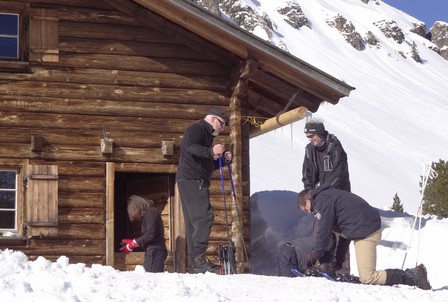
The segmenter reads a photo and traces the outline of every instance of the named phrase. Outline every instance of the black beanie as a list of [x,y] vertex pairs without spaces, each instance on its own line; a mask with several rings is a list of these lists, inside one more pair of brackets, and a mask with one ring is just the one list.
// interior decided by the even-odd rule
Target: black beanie
[[323,137],[326,135],[326,131],[323,123],[319,122],[310,122],[306,123],[304,130],[305,133],[310,133],[315,134],[319,136]]
[[228,119],[225,113],[221,110],[217,108],[213,108],[206,114],[208,115],[212,115],[220,117],[224,120],[227,125],[228,123]]

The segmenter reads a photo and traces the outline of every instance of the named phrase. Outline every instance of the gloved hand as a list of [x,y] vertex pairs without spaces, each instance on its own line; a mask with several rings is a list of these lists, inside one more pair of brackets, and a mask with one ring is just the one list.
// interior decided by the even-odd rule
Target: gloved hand
[[121,252],[125,254],[129,254],[131,252],[137,247],[139,246],[135,239],[123,239],[120,244],[123,245],[120,249]]

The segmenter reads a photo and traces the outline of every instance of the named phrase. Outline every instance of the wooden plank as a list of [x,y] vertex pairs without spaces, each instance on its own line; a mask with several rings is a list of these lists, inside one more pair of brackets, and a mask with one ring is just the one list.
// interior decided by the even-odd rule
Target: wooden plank
[[59,46],[59,51],[62,56],[64,52],[73,53],[86,53],[107,54],[111,54],[133,56],[148,56],[154,58],[171,58],[197,60],[204,60],[204,54],[199,52],[194,52],[186,46],[181,44],[159,43],[135,41],[118,41],[114,39],[106,40],[100,40],[92,38],[60,37]]
[[[88,176],[105,177],[106,170],[105,163],[90,162],[74,161],[55,161],[54,164],[58,165],[58,172],[59,176],[63,177],[70,176],[81,176],[86,177]],[[69,135],[66,131],[66,136]],[[50,143],[54,143],[51,140]]]
[[106,231],[106,264],[114,267],[114,239],[115,235],[114,230],[114,223],[115,207],[114,203],[115,199],[115,192],[114,188],[115,180],[115,164],[109,161],[106,165]]
[[31,8],[30,11],[29,38],[29,61],[58,62],[59,58],[59,24],[58,11],[54,9],[40,8]]
[[26,168],[27,185],[26,192],[26,221],[28,236],[57,236],[58,214],[58,180],[58,167],[55,165],[28,165]]
[[[102,8],[104,9],[108,7],[102,2],[104,1],[81,0],[14,0],[14,2],[27,3],[38,5],[41,5],[46,4],[46,6],[49,6],[54,5],[56,8],[65,6],[82,7],[98,8]],[[0,0],[1,1],[10,2],[10,0]]]
[[65,21],[60,23],[60,29],[59,33],[61,37],[91,38],[104,40],[104,39],[120,41],[136,41],[158,43],[177,44],[179,43],[163,33],[155,30],[148,30],[148,28],[137,23],[133,24],[122,24],[100,23],[80,22],[80,20],[76,20],[76,22]]
[[[99,148],[86,147],[82,146],[70,147],[65,146],[49,147],[45,150],[37,154],[30,151],[28,146],[4,145],[0,150],[0,157],[7,157],[13,154],[16,159],[23,158],[38,159],[45,158],[46,160],[67,161],[78,161],[80,160],[101,162],[111,158],[100,154]],[[154,164],[154,168],[160,166],[159,171],[172,170],[172,165],[176,165],[178,161],[178,154],[168,159],[162,155],[160,148],[152,149],[118,148],[114,148],[113,157],[114,161],[138,165],[139,164]],[[82,189],[81,184],[89,183],[80,179],[76,181],[79,184],[69,184],[66,179],[61,178],[59,183],[66,190],[70,190],[76,188]],[[91,183],[95,186],[90,189],[98,190],[102,180],[98,179]],[[163,164],[167,164],[167,167],[162,167]]]
[[[62,115],[46,113],[39,114],[39,115],[27,112],[20,112],[13,114],[9,114],[5,112],[0,112],[0,127],[32,127],[38,125],[40,129],[73,129],[97,131],[98,137],[98,147],[100,146],[99,141],[103,134],[104,129],[110,132],[113,139],[113,133],[114,129],[125,129],[129,131],[142,131],[164,133],[181,133],[185,126],[191,123],[191,120],[177,120],[175,119],[169,120],[162,118],[143,118],[127,117],[123,116],[119,118],[112,116],[90,116],[88,115],[82,116],[71,114],[62,114]],[[52,146],[44,146],[50,150]]]
[[105,213],[104,209],[100,208],[60,208],[58,218],[59,216],[59,223],[62,224],[105,224]]
[[0,79],[11,80],[25,80],[39,82],[82,83],[96,84],[103,85],[149,87],[187,89],[208,90],[226,92],[228,89],[228,81],[224,71],[219,75],[210,76],[206,69],[207,65],[198,67],[203,70],[203,74],[191,75],[179,74],[168,72],[135,71],[111,69],[98,69],[92,68],[80,69],[50,67],[52,68],[33,67],[31,73],[19,73],[21,74],[4,73],[0,74]]
[[173,201],[172,214],[172,220],[169,222],[172,227],[172,232],[170,235],[173,240],[173,249],[175,252],[174,267],[174,271],[179,273],[183,273],[187,272],[187,251],[185,233],[186,232],[185,227],[181,201],[177,185],[176,183],[175,189],[175,193]]
[[[72,99],[81,99],[90,100],[95,103],[97,99],[110,100],[116,100],[124,103],[127,101],[144,101],[148,103],[162,103],[187,104],[191,106],[202,105],[226,106],[228,103],[228,97],[225,92],[221,91],[202,90],[192,89],[186,91],[181,89],[152,87],[154,88],[143,87],[112,85],[83,84],[75,83],[68,83],[52,82],[46,83],[21,81],[17,82],[11,82],[0,85],[0,95],[9,95],[9,100],[15,101],[20,101],[20,97],[28,96],[30,97],[59,98],[62,103],[67,95]],[[27,107],[20,105],[23,103],[17,102],[15,106]],[[47,106],[50,109],[53,105]],[[9,104],[4,102],[4,106]],[[10,105],[14,105],[13,101]]]
[[138,163],[132,162],[134,163],[117,163],[115,166],[116,171],[119,172],[144,172],[149,173],[147,172],[154,173],[176,173],[177,169],[177,164],[156,164]]
[[105,177],[96,177],[74,176],[68,176],[64,177],[60,177],[59,182],[59,186],[60,190],[65,191],[72,191],[76,190],[80,192],[104,192],[105,186]]
[[104,256],[105,254],[104,248],[105,244],[105,240],[81,239],[72,240],[66,239],[30,239],[29,244],[26,250],[25,254],[36,254],[38,253],[48,255],[64,255],[70,257],[74,255],[81,256]]
[[[44,146],[49,145],[58,146],[62,145],[71,146],[99,146],[100,142],[100,131],[93,131],[73,129],[39,129],[31,127],[0,128],[0,143],[5,145],[10,144],[21,144],[26,145],[29,149],[30,138],[31,134],[38,134],[44,136]],[[158,133],[143,131],[128,131],[125,129],[118,129],[112,133],[115,140],[114,145],[118,147],[151,148],[161,149],[162,141],[175,141],[175,150],[179,148],[182,134]],[[89,163],[78,161],[70,162],[58,162],[64,165],[59,172],[60,175],[66,174],[101,175],[100,163]],[[103,167],[103,174],[106,169]]]
[[106,236],[106,226],[102,224],[90,224],[84,223],[80,224],[76,223],[63,224],[61,223],[58,228],[58,239],[77,239],[81,238],[86,239],[93,239],[104,240]]
[[66,53],[60,59],[58,66],[63,67],[90,68],[108,70],[119,70],[142,71],[181,74],[188,75],[221,76],[227,72],[227,68],[218,62],[212,61],[194,60],[170,58],[157,58],[134,56],[87,53],[83,54],[73,53]]
[[58,175],[31,175],[30,174],[29,179],[34,180],[58,180]]
[[80,192],[77,190],[65,190],[59,189],[59,208],[89,208],[93,207],[105,209],[105,193],[101,192]]
[[[120,12],[115,10],[111,10],[109,6],[105,9],[95,8],[88,8],[79,6],[75,7],[65,6],[58,5],[59,15],[61,30],[63,28],[65,21],[82,22],[91,23],[108,24],[134,26],[139,24],[135,19]],[[102,2],[101,0],[96,2]]]

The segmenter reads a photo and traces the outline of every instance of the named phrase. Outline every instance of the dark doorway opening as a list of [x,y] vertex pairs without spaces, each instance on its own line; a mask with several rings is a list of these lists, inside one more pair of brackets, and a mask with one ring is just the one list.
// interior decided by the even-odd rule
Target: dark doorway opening
[[[120,243],[123,238],[135,238],[141,236],[140,226],[130,224],[127,212],[127,200],[130,195],[138,195],[153,200],[155,205],[162,214],[165,227],[165,237],[169,239],[170,209],[171,201],[174,195],[174,174],[148,173],[140,173],[118,172],[115,175],[115,180],[114,189],[115,193],[114,208],[114,251],[119,253]],[[135,252],[143,252],[140,250],[136,249]],[[169,241],[166,247],[170,247]]]

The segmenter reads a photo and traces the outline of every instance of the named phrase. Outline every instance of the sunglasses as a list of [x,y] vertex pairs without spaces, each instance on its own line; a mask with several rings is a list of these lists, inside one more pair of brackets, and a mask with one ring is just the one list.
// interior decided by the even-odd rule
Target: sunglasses
[[221,121],[219,118],[215,117],[216,121],[217,119],[220,124],[222,128],[223,127],[225,126],[225,121]]

